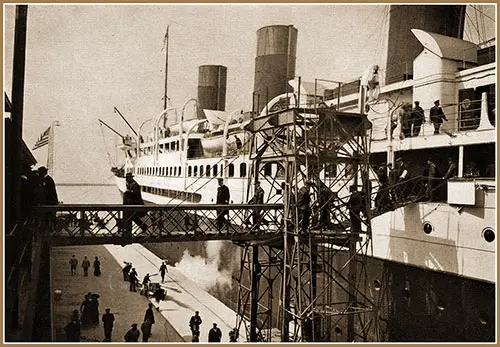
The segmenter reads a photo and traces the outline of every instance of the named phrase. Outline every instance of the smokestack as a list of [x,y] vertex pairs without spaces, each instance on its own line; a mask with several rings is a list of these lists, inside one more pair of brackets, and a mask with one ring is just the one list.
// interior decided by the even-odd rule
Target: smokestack
[[273,25],[260,28],[257,32],[257,52],[255,61],[254,92],[253,98],[254,110],[259,113],[264,108],[268,101],[280,94],[293,91],[288,85],[288,81],[295,77],[297,38],[298,30],[291,25]]
[[227,67],[219,65],[203,65],[199,67],[198,92],[198,101],[200,110],[206,109],[224,111],[225,109],[226,90],[227,80]]
[[411,29],[419,29],[430,32],[462,39],[463,33],[466,5],[392,5],[390,9],[386,72],[385,85],[413,78],[413,61],[422,50],[421,45],[411,32]]

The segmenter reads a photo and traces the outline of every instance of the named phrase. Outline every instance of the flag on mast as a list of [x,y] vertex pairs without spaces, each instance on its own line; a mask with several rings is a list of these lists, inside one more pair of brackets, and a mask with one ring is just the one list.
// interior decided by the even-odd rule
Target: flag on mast
[[50,126],[42,133],[32,149],[33,150],[37,149],[46,145],[49,143],[49,139],[51,126]]

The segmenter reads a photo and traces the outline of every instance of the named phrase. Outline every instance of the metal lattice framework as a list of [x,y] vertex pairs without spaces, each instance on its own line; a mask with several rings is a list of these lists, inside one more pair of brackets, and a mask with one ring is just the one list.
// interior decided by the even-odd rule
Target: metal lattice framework
[[[375,340],[375,332],[377,304],[367,295],[366,266],[366,257],[371,246],[370,205],[370,192],[368,186],[369,163],[368,159],[370,122],[363,115],[338,112],[330,108],[289,108],[254,118],[253,126],[254,139],[252,157],[255,161],[254,180],[266,180],[274,184],[273,190],[282,192],[284,208],[284,228],[282,238],[269,242],[243,243],[238,304],[238,326],[245,325],[250,341],[274,341],[278,331],[281,341],[365,341]],[[299,189],[308,180],[315,182],[313,193],[315,205],[309,226],[305,232],[300,228],[299,213],[296,204]],[[360,187],[364,198],[362,214],[358,214],[358,223],[353,224],[349,206],[350,194],[347,189],[351,185]],[[264,168],[272,163],[279,167],[279,174],[270,179]],[[273,259],[266,268],[261,265],[267,259]]]
[[[193,204],[171,205],[101,205],[97,204],[87,205],[75,205],[66,204],[54,206],[41,206],[36,209],[36,213],[28,222],[44,232],[52,245],[91,244],[126,244],[148,242],[156,242],[226,240],[240,241],[247,240],[270,240],[283,233],[283,205],[279,204],[255,205],[209,205]],[[265,228],[259,228],[247,222],[256,209],[259,211]],[[224,214],[223,223],[219,224],[217,218]]]

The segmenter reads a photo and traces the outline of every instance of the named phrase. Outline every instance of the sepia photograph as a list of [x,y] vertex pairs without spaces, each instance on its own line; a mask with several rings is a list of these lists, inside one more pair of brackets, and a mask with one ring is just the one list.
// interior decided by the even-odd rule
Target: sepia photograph
[[161,4],[65,3],[7,4],[3,4],[4,166],[4,252],[4,343],[112,343],[123,342],[162,343],[326,343],[493,343],[497,341],[496,166],[496,51],[497,5],[484,3],[409,4],[373,3],[179,3]]

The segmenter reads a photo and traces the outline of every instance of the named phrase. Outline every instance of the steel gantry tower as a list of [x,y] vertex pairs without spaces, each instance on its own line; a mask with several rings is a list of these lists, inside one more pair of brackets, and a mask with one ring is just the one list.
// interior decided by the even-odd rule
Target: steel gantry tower
[[[252,153],[254,167],[252,180],[268,181],[272,188],[266,195],[266,201],[274,202],[280,197],[284,203],[283,233],[271,240],[239,243],[243,247],[239,279],[238,316],[238,329],[244,328],[251,341],[375,341],[377,308],[370,296],[366,274],[367,255],[371,247],[369,163],[369,143],[371,124],[364,115],[336,111],[333,107],[315,108],[287,108],[264,112],[254,118]],[[302,214],[296,203],[300,189],[311,181],[312,213],[309,225],[303,226],[301,219]],[[263,222],[258,228],[266,229]]]

